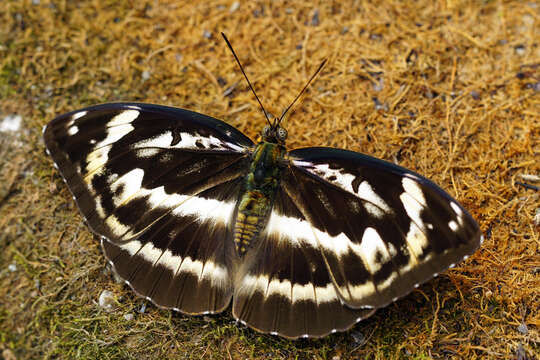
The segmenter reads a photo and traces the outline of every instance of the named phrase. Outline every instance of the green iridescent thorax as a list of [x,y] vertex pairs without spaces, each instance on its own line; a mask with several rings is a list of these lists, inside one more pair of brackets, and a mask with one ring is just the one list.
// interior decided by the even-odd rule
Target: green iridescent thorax
[[253,244],[264,227],[268,219],[279,184],[282,163],[286,150],[284,146],[277,144],[263,141],[258,144],[254,152],[249,172],[245,179],[244,189],[240,197],[236,213],[234,226],[233,237],[237,254],[242,257]]

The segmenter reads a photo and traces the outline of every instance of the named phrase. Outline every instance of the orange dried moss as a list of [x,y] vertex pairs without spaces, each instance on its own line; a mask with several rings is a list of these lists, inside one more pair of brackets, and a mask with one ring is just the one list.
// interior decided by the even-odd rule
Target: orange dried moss
[[[308,2],[162,1],[92,1],[62,2],[9,0],[0,2],[0,118],[13,113],[23,115],[23,128],[16,134],[1,133],[0,180],[10,184],[0,196],[0,350],[25,358],[115,357],[119,358],[207,356],[213,358],[445,358],[468,359],[531,356],[540,353],[540,297],[539,228],[532,220],[540,206],[539,191],[521,186],[521,174],[540,175],[540,96],[539,10],[535,2],[393,1]],[[265,120],[219,34],[223,30],[229,37],[268,111],[280,115],[324,57],[330,60],[303,100],[286,121],[290,147],[325,145],[365,152],[401,164],[433,179],[460,200],[479,222],[488,240],[469,260],[355,327],[353,332],[333,335],[320,341],[289,342],[238,328],[227,314],[210,318],[188,318],[149,306],[144,314],[137,313],[142,301],[104,272],[105,261],[44,152],[39,129],[57,114],[96,103],[133,100],[184,107],[223,119],[255,138]],[[118,297],[118,312],[104,313],[94,304],[103,289],[111,289]],[[135,321],[124,320],[124,313],[134,313]],[[6,265],[15,263],[15,272]]]

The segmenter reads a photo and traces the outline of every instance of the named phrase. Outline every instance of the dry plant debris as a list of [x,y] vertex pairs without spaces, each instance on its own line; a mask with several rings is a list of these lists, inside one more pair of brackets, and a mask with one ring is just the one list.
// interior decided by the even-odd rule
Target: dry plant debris
[[[4,359],[69,358],[206,358],[427,359],[538,359],[540,351],[540,227],[533,221],[540,208],[540,191],[518,183],[539,184],[525,180],[521,174],[540,176],[540,5],[533,1],[320,1],[103,1],[3,0],[0,4],[0,122],[9,116],[20,116],[21,128],[0,131],[0,350]],[[469,260],[356,326],[353,331],[314,341],[289,341],[259,334],[235,325],[229,313],[212,317],[186,317],[148,305],[125,286],[114,282],[97,243],[83,223],[65,186],[44,151],[40,128],[56,115],[88,105],[116,101],[144,101],[187,108],[225,120],[254,138],[265,121],[219,34],[222,30],[229,36],[267,109],[278,115],[324,57],[330,61],[287,122],[290,147],[326,145],[364,152],[401,164],[434,180],[459,200],[479,222],[488,240]],[[115,310],[110,313],[99,307],[99,295],[106,289],[116,296]]]

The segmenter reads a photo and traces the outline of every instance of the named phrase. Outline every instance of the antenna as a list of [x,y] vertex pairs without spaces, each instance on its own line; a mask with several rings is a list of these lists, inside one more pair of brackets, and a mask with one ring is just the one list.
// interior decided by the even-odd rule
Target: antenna
[[234,50],[228,39],[222,31],[221,34],[227,44],[233,55],[240,68],[240,69],[244,76],[251,90],[259,103],[269,125],[272,126],[272,125],[269,119],[266,111],[255,91],[246,74]]
[[285,110],[282,114],[277,124],[280,124],[285,115],[288,111],[300,97],[308,87],[312,81],[322,69],[325,64],[327,61],[327,59],[324,59],[317,70],[316,71],[312,76],[304,87],[297,96]]

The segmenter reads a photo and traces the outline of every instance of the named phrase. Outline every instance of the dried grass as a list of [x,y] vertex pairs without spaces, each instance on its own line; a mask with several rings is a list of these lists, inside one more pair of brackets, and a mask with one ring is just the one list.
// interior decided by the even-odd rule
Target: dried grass
[[[312,358],[335,359],[440,358],[463,359],[538,358],[540,347],[540,251],[539,226],[532,221],[540,205],[540,184],[524,187],[520,174],[540,175],[540,5],[531,1],[415,1],[253,2],[236,5],[233,1],[118,1],[5,1],[0,2],[0,120],[10,113],[23,115],[23,127],[18,133],[0,133],[0,350],[4,358],[30,359],[39,358]],[[229,313],[213,317],[186,317],[149,306],[143,314],[137,311],[145,301],[135,297],[128,288],[113,281],[97,243],[84,225],[44,149],[39,129],[56,115],[88,105],[116,101],[145,101],[187,108],[226,120],[254,138],[265,121],[220,35],[221,30],[228,34],[268,111],[279,115],[325,57],[329,62],[286,124],[290,134],[289,147],[324,145],[365,152],[398,163],[428,176],[458,198],[479,222],[488,240],[469,260],[356,326],[353,331],[316,341],[290,341],[262,335],[235,325]],[[111,290],[117,297],[116,311],[106,312],[96,304],[102,289]],[[126,313],[134,314],[134,320],[124,320]]]

